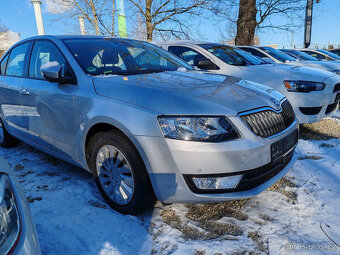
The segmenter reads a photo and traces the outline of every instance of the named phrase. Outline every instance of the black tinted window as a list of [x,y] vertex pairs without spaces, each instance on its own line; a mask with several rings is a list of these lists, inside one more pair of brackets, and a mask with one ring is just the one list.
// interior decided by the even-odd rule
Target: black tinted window
[[289,61],[294,61],[297,59],[295,58],[290,56],[281,51],[278,50],[271,47],[260,47],[262,50],[276,59],[282,62]]
[[6,67],[9,55],[8,55],[2,60],[1,65],[0,74],[3,75],[5,75]]
[[242,47],[241,49],[245,51],[250,53],[255,56],[261,58],[267,57],[266,55],[261,52],[257,50],[252,48]]
[[43,78],[41,71],[41,66],[47,63],[52,62],[58,62],[62,67],[62,71],[61,78],[65,72],[66,68],[66,62],[64,58],[57,48],[54,44],[48,41],[36,41],[34,45],[31,57],[29,69],[29,77],[34,78]]
[[324,58],[326,57],[322,54],[316,52],[308,51],[302,51],[304,52],[311,56],[320,60],[326,59]]
[[257,59],[258,58],[253,57],[248,53],[246,53],[243,51],[239,49],[220,44],[200,44],[200,46],[208,51],[217,57],[224,62],[230,65],[241,66],[247,65],[248,63],[252,63],[252,61],[248,59],[252,57],[254,62],[255,61],[259,63],[263,62],[262,61]]
[[29,43],[25,43],[16,47],[11,51],[7,66],[6,73],[6,75],[17,76],[24,76],[24,69],[25,59],[29,45]]
[[189,64],[193,66],[197,66],[199,60],[205,59],[207,58],[198,52],[190,48],[181,46],[169,46],[168,49],[168,51],[181,58]]

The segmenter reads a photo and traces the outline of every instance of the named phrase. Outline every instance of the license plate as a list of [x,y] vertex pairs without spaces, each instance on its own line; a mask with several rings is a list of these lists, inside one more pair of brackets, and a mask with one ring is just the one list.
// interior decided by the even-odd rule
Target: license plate
[[271,145],[271,155],[272,161],[275,161],[286,153],[292,148],[295,146],[298,140],[298,130],[295,130],[294,132],[276,142]]
[[335,103],[340,101],[340,94],[339,92],[336,96],[334,103],[335,101]]

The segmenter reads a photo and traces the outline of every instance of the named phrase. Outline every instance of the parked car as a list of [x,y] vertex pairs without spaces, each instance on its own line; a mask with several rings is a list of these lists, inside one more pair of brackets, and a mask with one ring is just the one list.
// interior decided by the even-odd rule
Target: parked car
[[26,39],[13,46],[1,60],[0,93],[2,128],[4,135],[0,145],[6,144],[13,136],[39,149],[85,169],[93,173],[100,192],[111,207],[122,213],[135,214],[151,206],[157,197],[161,202],[202,202],[223,201],[253,196],[261,192],[280,179],[295,163],[293,155],[297,140],[297,122],[290,104],[282,94],[270,88],[229,76],[209,74],[193,70],[189,65],[171,54],[149,43],[126,39],[84,36],[42,36]]
[[[0,254],[12,254],[35,255],[40,254],[40,249],[34,223],[25,197],[13,172],[10,168],[6,160],[0,157]],[[0,132],[0,140],[4,134]]]
[[332,49],[328,51],[330,52],[339,56],[340,56],[340,49],[338,48],[336,49]]
[[325,50],[317,49],[304,48],[300,49],[296,49],[302,52],[304,52],[320,60],[338,61],[340,61],[340,56],[337,55],[331,52]]
[[241,49],[253,55],[262,59],[268,59],[272,60],[273,63],[284,63],[295,62],[297,58],[294,58],[278,50],[268,46],[237,46],[237,48]]
[[305,54],[311,59],[307,60],[302,60],[288,54],[286,52],[278,50],[268,46],[239,46],[237,47],[248,52],[254,55],[263,59],[269,58],[276,63],[282,63],[294,65],[299,66],[303,66],[315,68],[333,72],[340,75],[340,63],[328,61],[319,61],[315,58],[305,53],[297,51],[301,54],[299,55]]
[[244,79],[254,81],[269,86],[285,95],[292,105],[295,112],[296,116],[300,123],[309,123],[319,121],[324,117],[336,112],[340,98],[340,77],[330,72],[313,68],[282,64],[268,64],[260,59],[238,48],[223,44],[186,41],[176,41],[172,42],[157,43],[159,46],[171,52],[184,60],[191,65],[203,69],[208,70],[212,73],[231,75]]
[[299,60],[304,61],[317,61],[328,64],[332,64],[334,62],[328,61],[322,61],[302,51],[301,51],[294,49],[281,49],[279,50]]

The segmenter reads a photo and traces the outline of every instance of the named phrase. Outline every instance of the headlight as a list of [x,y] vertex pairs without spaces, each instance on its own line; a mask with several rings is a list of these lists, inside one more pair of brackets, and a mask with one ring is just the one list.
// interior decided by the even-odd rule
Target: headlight
[[317,91],[322,90],[325,88],[325,84],[324,83],[309,81],[285,81],[283,82],[286,87],[288,91],[297,92],[303,92],[307,93],[313,91]]
[[228,119],[224,117],[181,117],[160,116],[158,119],[161,128],[164,135],[164,137],[173,139],[193,141],[215,142],[219,142],[232,139],[238,138],[239,136],[237,132],[232,125]]
[[331,71],[338,75],[340,75],[340,70],[333,70],[335,71]]
[[324,83],[305,81],[284,81],[284,84],[288,91],[293,92],[302,92],[307,93],[313,91],[320,91],[324,89],[325,88],[325,84]]
[[0,173],[0,254],[7,254],[11,249],[14,245],[19,236],[20,228],[20,222],[18,209],[16,203],[15,197],[12,189],[10,181],[7,175]]

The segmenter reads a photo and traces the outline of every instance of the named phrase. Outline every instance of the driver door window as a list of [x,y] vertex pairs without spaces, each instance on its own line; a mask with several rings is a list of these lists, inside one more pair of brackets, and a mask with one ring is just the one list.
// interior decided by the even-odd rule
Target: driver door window
[[43,79],[43,76],[41,72],[41,66],[49,62],[58,62],[61,66],[62,68],[61,73],[61,77],[64,77],[66,73],[67,74],[70,75],[70,71],[66,63],[65,59],[54,44],[48,41],[36,41],[34,45],[30,61],[29,70],[29,78]]
[[313,52],[306,51],[304,52],[312,56],[313,57],[314,57],[320,60],[324,60],[325,58],[325,56],[321,54]]
[[268,57],[266,55],[261,52],[257,50],[252,48],[248,48],[244,47],[243,49],[243,47],[240,49],[247,51],[247,52],[252,54],[253,55],[260,58],[263,58]]
[[181,58],[189,64],[193,66],[197,66],[199,60],[206,59],[208,59],[200,53],[192,49],[187,47],[177,46],[170,46],[168,49],[168,51]]

